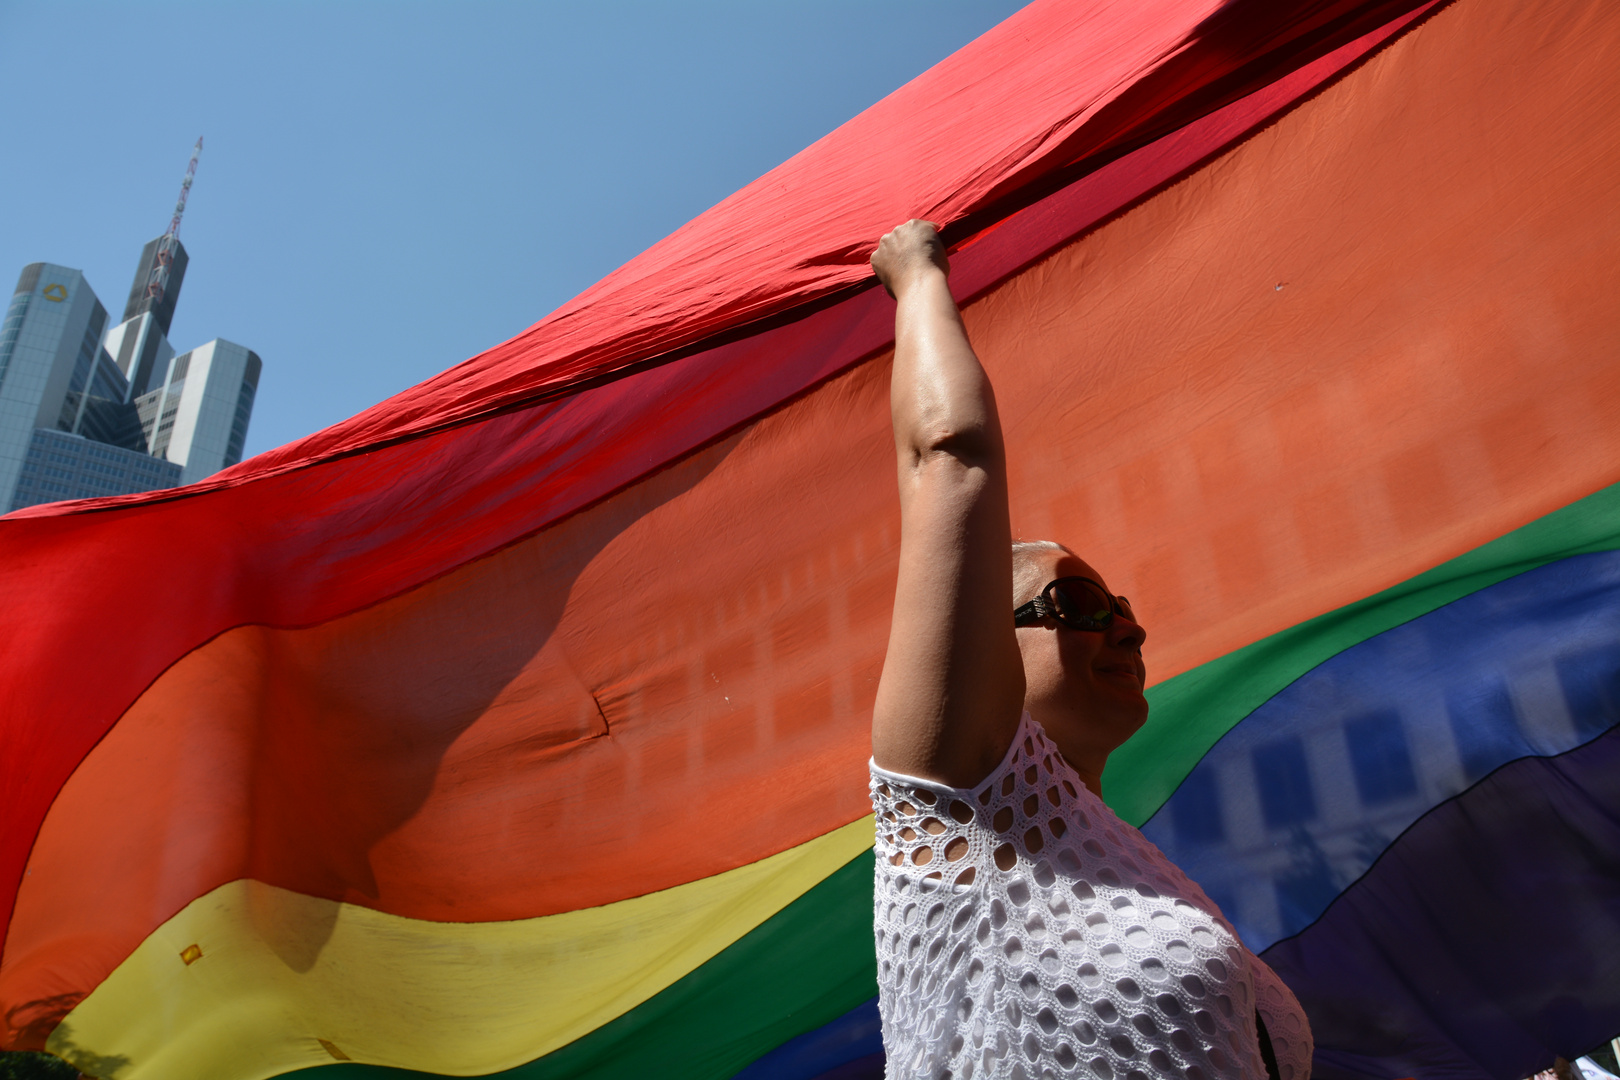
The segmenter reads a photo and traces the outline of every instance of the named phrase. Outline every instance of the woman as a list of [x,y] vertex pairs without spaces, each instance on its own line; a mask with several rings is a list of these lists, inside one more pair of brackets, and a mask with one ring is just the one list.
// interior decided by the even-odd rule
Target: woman
[[949,261],[931,223],[913,220],[885,236],[870,261],[898,306],[891,397],[902,515],[901,555],[891,638],[874,710],[872,792],[879,823],[875,919],[883,1032],[890,1078],[1229,1077],[1305,1080],[1310,1069],[1311,1037],[1300,1005],[1266,965],[1244,948],[1213,903],[1136,830],[1119,821],[1099,799],[1106,756],[1145,722],[1143,631],[1123,598],[1111,595],[1097,570],[1055,543],[1011,544],[1003,441],[991,387],[973,352],[946,283]]

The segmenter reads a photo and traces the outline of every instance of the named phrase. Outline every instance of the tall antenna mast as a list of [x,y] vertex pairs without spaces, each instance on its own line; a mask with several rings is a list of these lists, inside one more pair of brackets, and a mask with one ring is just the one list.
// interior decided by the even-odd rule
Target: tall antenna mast
[[189,192],[193,183],[200,155],[203,145],[203,140],[200,136],[194,148],[185,174],[173,217],[166,234],[177,238],[182,217]]
[[200,136],[193,150],[183,181],[172,219],[167,230],[158,243],[145,293],[154,309],[162,303],[167,284],[174,251],[178,243],[178,234],[188,195],[193,183],[204,139]]

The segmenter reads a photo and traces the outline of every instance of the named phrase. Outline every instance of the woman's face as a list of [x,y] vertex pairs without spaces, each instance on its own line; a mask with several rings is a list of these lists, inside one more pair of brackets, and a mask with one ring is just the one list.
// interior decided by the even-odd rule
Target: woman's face
[[[1141,649],[1146,633],[1140,625],[1117,615],[1105,631],[1074,630],[1050,618],[1039,625],[1016,629],[1026,676],[1025,708],[1038,720],[1074,764],[1098,754],[1105,756],[1139,729],[1146,720],[1148,706],[1144,696],[1145,672]],[[1078,557],[1056,550],[1040,554],[1047,564],[1040,585],[1064,576],[1084,576],[1107,586],[1104,577]]]

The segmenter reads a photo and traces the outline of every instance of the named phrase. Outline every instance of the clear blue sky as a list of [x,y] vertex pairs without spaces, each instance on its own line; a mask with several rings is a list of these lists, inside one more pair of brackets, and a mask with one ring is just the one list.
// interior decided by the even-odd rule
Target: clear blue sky
[[116,320],[143,244],[166,229],[190,149],[200,133],[207,139],[181,235],[191,259],[170,338],[180,350],[220,336],[257,350],[266,365],[246,450],[253,454],[329,425],[517,333],[624,261],[1012,14],[1020,0],[758,0],[754,2],[424,3],[399,0],[340,3],[91,3],[0,0],[0,99],[7,103],[0,174],[0,274],[9,285],[24,264],[43,260],[81,269]]

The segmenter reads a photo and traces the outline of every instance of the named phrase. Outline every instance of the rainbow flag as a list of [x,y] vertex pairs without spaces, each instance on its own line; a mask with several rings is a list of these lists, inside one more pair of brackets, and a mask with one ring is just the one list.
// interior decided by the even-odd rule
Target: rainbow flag
[[1040,0],[512,339],[344,423],[178,491],[25,509],[0,520],[0,1014],[6,1048],[48,1048],[97,1078],[251,1080],[314,1068],[341,1076],[796,1078],[878,1075],[866,764],[870,710],[888,629],[899,530],[886,396],[893,310],[864,263],[879,234],[913,215],[944,224],[967,326],[996,387],[1009,444],[1014,533],[1069,541],[1128,595],[1149,629],[1150,725],[1110,761],[1104,794],[1204,885],[1301,998],[1316,1030],[1316,1077],[1519,1077],[1620,1032],[1620,58],[1620,8],[1603,0],[1148,0],[1083,4]]

